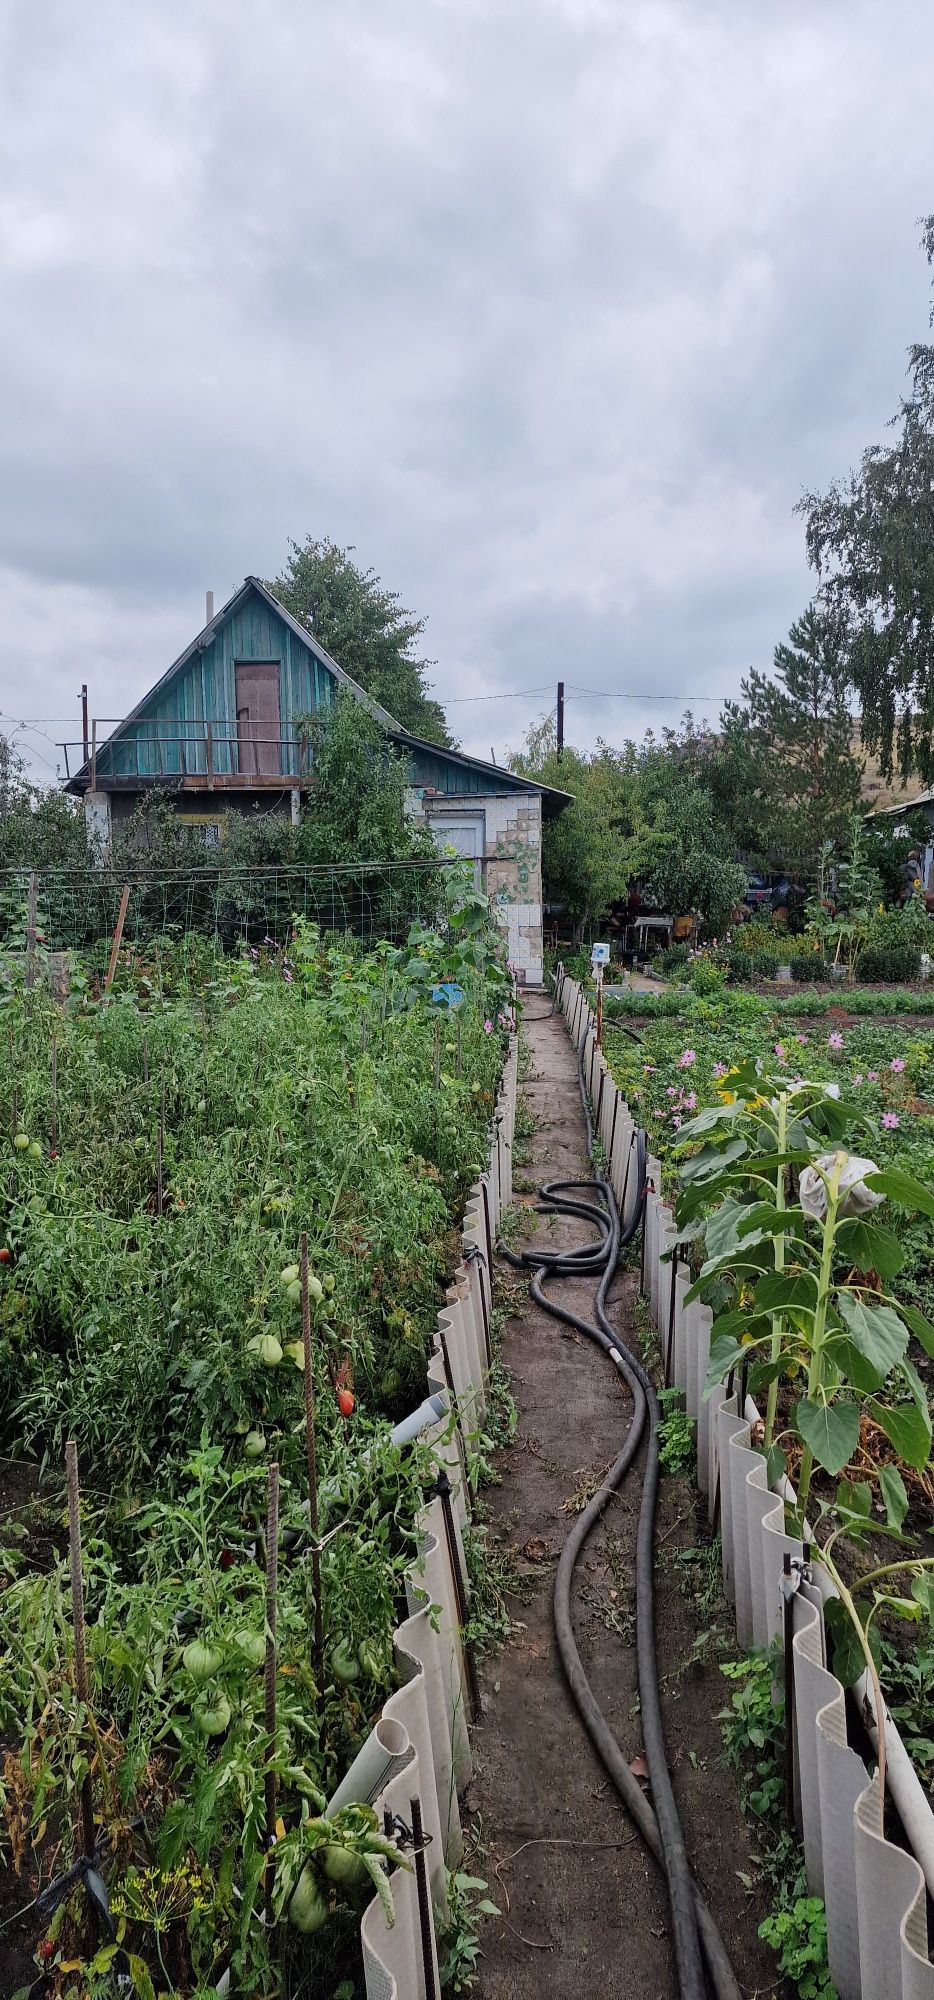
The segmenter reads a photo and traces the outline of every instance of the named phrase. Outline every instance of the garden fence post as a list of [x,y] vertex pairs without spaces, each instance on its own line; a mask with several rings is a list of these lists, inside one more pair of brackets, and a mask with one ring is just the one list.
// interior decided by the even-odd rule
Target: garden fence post
[[[265,1635],[265,1668],[264,1677],[265,1725],[268,1738],[265,1779],[266,1840],[271,1852],[275,1842],[276,1804],[276,1780],[274,1768],[276,1726],[277,1608],[279,1519],[279,1463],[273,1460],[268,1467],[267,1484]],[[267,1867],[267,1901],[271,1900],[273,1871],[271,1863]]]
[[[89,1720],[89,1698],[85,1630],[85,1621],[77,1448],[74,1439],[66,1442],[65,1456],[68,1504],[70,1573],[73,1624],[75,1641],[75,1683],[77,1696]],[[94,1859],[95,1843],[92,1776],[89,1767],[82,1781],[81,1804],[84,1853],[88,1860]],[[85,1736],[89,1733],[85,1722]]]
[[300,1240],[300,1257],[304,1390],[310,1523],[312,1538],[312,1570],[314,1637],[314,1665],[319,1704],[323,1707],[324,1691],[324,1649],[318,1507],[314,1391],[307,1233],[303,1231]]

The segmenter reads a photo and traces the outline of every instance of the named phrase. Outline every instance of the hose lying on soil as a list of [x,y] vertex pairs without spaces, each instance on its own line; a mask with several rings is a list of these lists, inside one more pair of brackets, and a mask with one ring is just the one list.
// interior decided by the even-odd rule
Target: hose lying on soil
[[[597,1227],[596,1239],[570,1251],[514,1253],[500,1246],[503,1257],[516,1266],[533,1265],[530,1295],[546,1312],[583,1334],[607,1354],[633,1394],[633,1414],[622,1451],[569,1534],[559,1561],[554,1588],[554,1617],[557,1642],[569,1689],[593,1744],[627,1810],[666,1877],[681,2000],[705,2000],[704,1957],[717,2000],[741,2000],[725,1945],[692,1877],[667,1762],[660,1707],[656,1645],[654,1590],[655,1517],[659,1478],[658,1403],[649,1376],[615,1330],[606,1312],[606,1300],[621,1251],[642,1225],[645,1203],[645,1134],[638,1132],[631,1147],[622,1207],[625,1214],[629,1173],[635,1171],[637,1196],[624,1229],[612,1187],[596,1164],[593,1182],[550,1182],[540,1188],[542,1212],[583,1218]],[[636,1550],[636,1639],[639,1693],[645,1753],[654,1810],[630,1768],[601,1711],[586,1676],[573,1633],[571,1590],[575,1566],[584,1544],[632,1466],[645,1435],[646,1450]],[[593,1323],[561,1305],[543,1291],[544,1279],[588,1275],[599,1275]],[[578,1050],[578,1080],[587,1131],[588,1153],[593,1161],[594,1135],[584,1078],[582,1048]]]

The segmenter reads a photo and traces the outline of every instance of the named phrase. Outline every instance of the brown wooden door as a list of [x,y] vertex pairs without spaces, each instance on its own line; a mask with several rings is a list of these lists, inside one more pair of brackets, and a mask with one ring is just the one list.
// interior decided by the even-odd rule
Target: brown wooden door
[[281,770],[280,751],[279,662],[238,662],[235,666],[236,709],[240,775],[245,778],[263,775],[279,775]]

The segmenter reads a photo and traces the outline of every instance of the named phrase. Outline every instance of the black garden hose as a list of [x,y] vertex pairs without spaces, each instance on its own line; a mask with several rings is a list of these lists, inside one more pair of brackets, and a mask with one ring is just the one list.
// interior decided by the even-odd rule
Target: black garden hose
[[[552,1182],[539,1190],[544,1212],[578,1216],[596,1225],[596,1238],[573,1251],[502,1253],[513,1265],[535,1265],[530,1288],[535,1303],[603,1348],[626,1381],[633,1398],[633,1414],[622,1451],[568,1537],[559,1560],[554,1589],[554,1615],[557,1643],[569,1689],[595,1748],[629,1814],[666,1875],[681,2000],[704,2000],[703,1952],[717,2000],[741,2000],[725,1946],[692,1878],[667,1762],[659,1700],[654,1597],[654,1536],[659,1473],[658,1440],[659,1411],[653,1385],[639,1362],[617,1334],[606,1312],[606,1298],[621,1252],[642,1224],[645,1202],[645,1141],[641,1131],[633,1136],[623,1197],[624,1210],[630,1173],[635,1170],[638,1194],[629,1223],[623,1229],[613,1189],[596,1166],[593,1182]],[[573,1633],[571,1589],[575,1566],[585,1542],[633,1464],[647,1427],[647,1450],[637,1535],[636,1570],[637,1665],[644,1745],[654,1809],[638,1784],[600,1709],[584,1671]],[[542,1285],[546,1277],[577,1276],[600,1273],[592,1323],[547,1297]],[[578,1079],[591,1159],[594,1137],[579,1048]]]

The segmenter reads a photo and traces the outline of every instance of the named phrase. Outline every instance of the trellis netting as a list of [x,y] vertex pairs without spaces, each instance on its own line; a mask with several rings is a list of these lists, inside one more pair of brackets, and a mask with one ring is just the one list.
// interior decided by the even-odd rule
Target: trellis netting
[[205,851],[204,865],[171,867],[136,864],[37,871],[0,869],[0,948],[12,952],[100,951],[103,971],[125,889],[129,892],[120,936],[125,959],[144,952],[158,970],[158,941],[176,941],[194,953],[208,940],[216,951],[230,953],[245,945],[285,939],[295,918],[372,943],[383,938],[402,942],[414,921],[432,925],[443,908],[445,876],[459,864],[443,857],[404,861],[314,865],[270,863],[246,866],[227,856],[222,849]]
[[[822,1608],[834,1588],[818,1560],[812,1559],[792,1598],[792,1718],[796,1803],[810,1890],[825,1899],[830,1973],[841,2000],[934,2000],[934,1967],[928,1949],[927,1898],[934,1895],[934,1814],[891,1717],[884,1718],[889,1788],[904,1833],[906,1846],[897,1845],[884,1834],[878,1780],[850,1741],[844,1687],[829,1669]],[[672,1207],[663,1198],[660,1162],[647,1156],[642,1274],[644,1289],[671,1383],[683,1391],[688,1412],[697,1422],[697,1475],[713,1520],[720,1511],[724,1588],[733,1607],[741,1646],[766,1648],[783,1638],[783,1567],[786,1554],[800,1567],[804,1544],[785,1532],[785,1502],[794,1492],[768,1489],[765,1457],[750,1442],[760,1414],[750,1396],[739,1410],[739,1391],[722,1384],[705,1400],[712,1314],[699,1301],[685,1307],[688,1274],[666,1258],[676,1238]],[[595,1018],[582,986],[559,971],[559,1000],[569,1031],[579,1051],[612,1186],[625,1219],[642,1195],[635,1183],[636,1123],[597,1046]],[[855,1693],[865,1712],[861,1683]]]
[[[463,1849],[458,1800],[472,1772],[464,1650],[458,1614],[458,1579],[465,1576],[463,1537],[468,1518],[465,1472],[466,1441],[483,1419],[490,1356],[491,1256],[501,1215],[512,1199],[512,1159],[517,1083],[517,1044],[512,1037],[493,1119],[489,1167],[469,1192],[462,1230],[462,1254],[438,1320],[426,1381],[426,1404],[395,1429],[399,1439],[416,1431],[433,1442],[439,1468],[451,1482],[449,1517],[440,1493],[423,1511],[418,1522],[420,1555],[405,1579],[409,1615],[394,1633],[394,1649],[401,1685],[387,1700],[379,1720],[329,1804],[328,1811],[358,1799],[392,1815],[413,1871],[397,1868],[390,1879],[396,1920],[390,1927],[376,1897],[363,1914],[361,1933],[368,2000],[423,2000],[440,1989],[435,1925],[446,1913],[446,1870],[457,1866]],[[406,1850],[413,1800],[419,1801],[425,1837],[424,1858],[429,1893],[423,1913],[411,1846]]]

